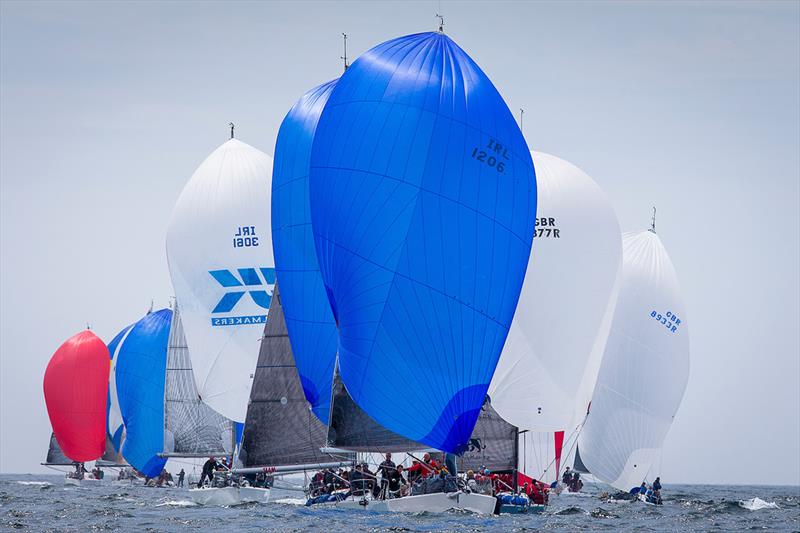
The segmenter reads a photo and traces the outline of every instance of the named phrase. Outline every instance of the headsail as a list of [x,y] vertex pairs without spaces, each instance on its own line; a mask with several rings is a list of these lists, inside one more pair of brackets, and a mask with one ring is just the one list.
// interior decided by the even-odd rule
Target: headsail
[[252,379],[258,355],[258,340],[265,324],[275,278],[269,222],[271,157],[237,139],[231,139],[218,148],[200,165],[184,188],[175,206],[167,233],[167,252],[171,277],[176,296],[181,305],[182,321],[199,395],[204,402],[224,416],[238,422],[244,421]]
[[689,374],[689,344],[686,313],[675,270],[658,236],[652,230],[623,234],[623,261],[620,291],[589,415],[579,437],[581,460],[594,476],[621,490],[628,490],[655,473],[651,471],[684,393]]
[[233,422],[219,414],[201,401],[198,394],[179,309],[177,301],[173,313],[168,342],[164,400],[164,453],[171,455],[225,455],[233,452],[234,434]]
[[330,459],[319,451],[324,444],[326,428],[312,412],[305,397],[293,356],[281,303],[281,296],[276,285],[269,312],[270,319],[265,327],[249,405],[240,454],[240,458],[245,467],[291,465],[317,463]]
[[116,383],[120,409],[125,427],[125,437],[122,447],[122,455],[135,468],[146,476],[153,477],[159,474],[167,461],[157,455],[162,451],[164,432],[164,382],[167,347],[172,311],[167,308],[148,314],[132,326],[124,340],[119,345],[116,366]]
[[106,415],[108,395],[108,378],[110,359],[107,347],[92,331],[85,330],[69,338],[54,353],[46,368],[43,385],[45,400],[54,435],[64,455],[73,461],[82,462],[95,460],[104,453],[106,440]]
[[291,109],[281,124],[276,144],[272,184],[272,231],[276,270],[282,286],[282,303],[294,358],[305,395],[317,417],[325,424],[329,420],[331,382],[338,341],[338,333],[319,269],[311,225],[308,182],[310,155],[314,133],[322,110],[335,84],[335,80],[308,91]]
[[530,252],[536,208],[536,184],[530,153],[512,114],[490,80],[464,51],[442,33],[425,33],[393,39],[368,51],[350,66],[334,87],[317,126],[312,151],[309,183],[311,214],[318,261],[340,334],[339,359],[342,380],[356,404],[384,427],[411,440],[445,451],[460,452],[467,447],[513,316]]

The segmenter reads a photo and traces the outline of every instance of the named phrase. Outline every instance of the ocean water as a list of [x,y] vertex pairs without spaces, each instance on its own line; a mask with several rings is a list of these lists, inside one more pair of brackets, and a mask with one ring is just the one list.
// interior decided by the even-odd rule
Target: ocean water
[[[544,514],[484,516],[453,512],[444,514],[387,514],[332,508],[309,508],[291,503],[250,504],[227,508],[201,507],[190,503],[187,489],[116,485],[108,480],[90,488],[65,486],[63,477],[55,475],[2,475],[0,479],[0,531],[128,531],[167,532],[190,531],[246,531],[397,532],[407,531],[466,532],[498,531],[513,532],[544,530],[664,531],[672,533],[694,531],[800,531],[800,487],[768,486],[665,485],[663,506],[646,505],[640,502],[609,502],[599,500],[600,487],[590,486],[585,494],[555,496]],[[273,498],[290,500],[303,497],[301,493],[276,491]]]

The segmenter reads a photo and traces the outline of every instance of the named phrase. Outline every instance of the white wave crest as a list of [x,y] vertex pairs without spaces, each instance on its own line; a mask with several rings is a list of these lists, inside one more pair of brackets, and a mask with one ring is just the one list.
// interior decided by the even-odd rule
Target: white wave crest
[[746,509],[753,511],[764,509],[777,509],[780,507],[774,502],[768,502],[757,497],[747,500],[739,500],[739,506]]
[[185,507],[189,507],[199,505],[193,501],[183,500],[169,500],[162,503],[156,505],[157,507],[166,506]]

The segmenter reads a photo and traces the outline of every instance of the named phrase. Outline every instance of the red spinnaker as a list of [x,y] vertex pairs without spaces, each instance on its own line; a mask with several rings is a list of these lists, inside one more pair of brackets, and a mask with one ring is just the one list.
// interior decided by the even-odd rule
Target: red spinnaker
[[73,336],[63,343],[53,355],[46,369],[44,379],[44,395],[53,431],[60,447],[69,459],[80,462],[95,460],[103,454],[105,449],[108,384],[110,367],[110,357],[106,344],[91,331],[87,330]]

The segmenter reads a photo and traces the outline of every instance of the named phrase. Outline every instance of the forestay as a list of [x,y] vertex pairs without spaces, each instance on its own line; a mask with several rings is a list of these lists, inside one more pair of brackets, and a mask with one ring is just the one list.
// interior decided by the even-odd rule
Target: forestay
[[240,454],[241,461],[245,467],[293,465],[319,463],[330,459],[319,451],[325,444],[326,427],[312,412],[306,399],[294,361],[281,303],[282,298],[277,283],[270,307],[270,319],[265,327],[249,405]]
[[443,33],[425,33],[394,39],[365,52],[340,78],[323,111],[314,137],[309,181],[311,216],[319,265],[340,334],[339,361],[342,379],[354,402],[382,426],[409,439],[444,451],[459,452],[466,449],[511,322],[530,253],[536,208],[536,184],[530,153],[513,116],[489,79],[466,53]]
[[164,407],[165,411],[164,452],[169,454],[204,455],[227,454],[232,452],[235,440],[233,423],[212,409],[199,399],[185,337],[179,307],[176,301],[169,334],[165,380]]
[[311,147],[319,116],[335,84],[335,80],[311,89],[295,104],[284,119],[278,132],[272,181],[272,232],[277,276],[281,280],[282,304],[294,359],[305,396],[317,417],[327,425],[330,408],[330,391],[338,340],[338,333],[319,269],[311,226],[308,181]]
[[688,379],[689,367],[689,343],[686,314],[675,270],[658,236],[652,231],[623,234],[623,261],[620,291],[601,367],[587,420],[579,437],[580,455],[583,464],[599,479],[621,490],[627,490],[638,485],[649,476],[659,475],[652,468],[683,396]]
[[148,477],[157,477],[167,460],[157,456],[162,451],[164,435],[164,391],[167,345],[172,315],[171,309],[163,309],[148,314],[133,325],[118,349],[116,368],[116,383],[120,409],[125,427],[125,437],[122,447],[122,454],[129,464]]
[[258,342],[266,320],[275,278],[269,222],[271,157],[234,138],[219,147],[200,165],[184,188],[174,209],[167,234],[167,252],[171,277],[177,300],[181,303],[182,319],[199,395],[202,400],[222,415],[237,422],[244,422],[252,379],[258,355]]

